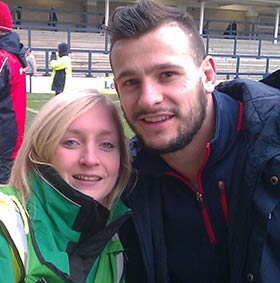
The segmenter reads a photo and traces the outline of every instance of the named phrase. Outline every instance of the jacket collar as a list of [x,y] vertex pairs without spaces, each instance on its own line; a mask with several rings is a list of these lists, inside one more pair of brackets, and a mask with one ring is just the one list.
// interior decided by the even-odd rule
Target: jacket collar
[[[32,172],[32,193],[28,201],[28,209],[33,219],[40,218],[47,217],[56,229],[61,229],[65,233],[65,229],[69,229],[68,233],[74,237],[79,236],[83,239],[87,238],[101,230],[105,226],[109,216],[109,210],[92,198],[80,192],[68,184],[58,173],[53,167],[45,165],[40,165],[37,169]],[[39,210],[42,214],[38,213]]]
[[213,138],[210,142],[210,154],[208,164],[218,161],[225,154],[232,144],[236,141],[239,131],[242,129],[241,126],[243,123],[243,117],[242,108],[240,103],[229,96],[215,90],[213,95],[216,115],[216,129],[215,134]]

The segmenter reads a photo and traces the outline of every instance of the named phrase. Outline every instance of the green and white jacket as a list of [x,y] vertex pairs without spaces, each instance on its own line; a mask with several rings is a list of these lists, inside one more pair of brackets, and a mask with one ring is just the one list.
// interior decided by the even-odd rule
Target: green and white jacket
[[32,173],[32,193],[27,202],[27,211],[22,207],[18,193],[13,187],[5,186],[0,189],[0,283],[17,283],[22,282],[29,283],[33,282],[50,283],[62,283],[66,282],[77,283],[125,283],[123,276],[123,248],[117,236],[117,232],[121,225],[129,218],[131,213],[120,200],[116,201],[113,207],[110,211],[92,198],[83,194],[66,183],[51,166],[40,166],[40,168]]

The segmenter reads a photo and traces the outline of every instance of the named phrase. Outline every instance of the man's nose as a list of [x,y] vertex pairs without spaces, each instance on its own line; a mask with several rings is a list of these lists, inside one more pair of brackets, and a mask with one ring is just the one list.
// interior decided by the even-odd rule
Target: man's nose
[[148,107],[148,108],[160,103],[163,101],[163,96],[161,92],[161,88],[154,82],[150,81],[147,81],[142,84],[141,95],[140,93],[139,104],[143,107]]

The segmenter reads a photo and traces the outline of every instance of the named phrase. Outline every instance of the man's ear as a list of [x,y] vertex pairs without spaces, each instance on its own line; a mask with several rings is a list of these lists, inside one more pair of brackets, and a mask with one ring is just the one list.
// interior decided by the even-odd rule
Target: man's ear
[[114,77],[113,82],[114,80],[115,89],[117,93],[118,97],[120,97],[119,92],[118,85]]
[[213,57],[209,56],[206,56],[201,65],[202,79],[202,83],[204,87],[205,93],[211,93],[213,92],[216,85],[216,65],[214,60]]

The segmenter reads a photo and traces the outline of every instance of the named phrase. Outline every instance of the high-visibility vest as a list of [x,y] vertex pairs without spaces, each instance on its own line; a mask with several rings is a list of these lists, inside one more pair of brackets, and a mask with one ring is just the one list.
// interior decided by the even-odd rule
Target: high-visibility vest
[[1,192],[0,193],[0,226],[3,233],[9,242],[13,259],[15,269],[15,273],[16,279],[20,282],[25,276],[28,271],[29,257],[29,252],[28,247],[27,236],[29,233],[28,214],[19,201],[14,195],[7,195]]

